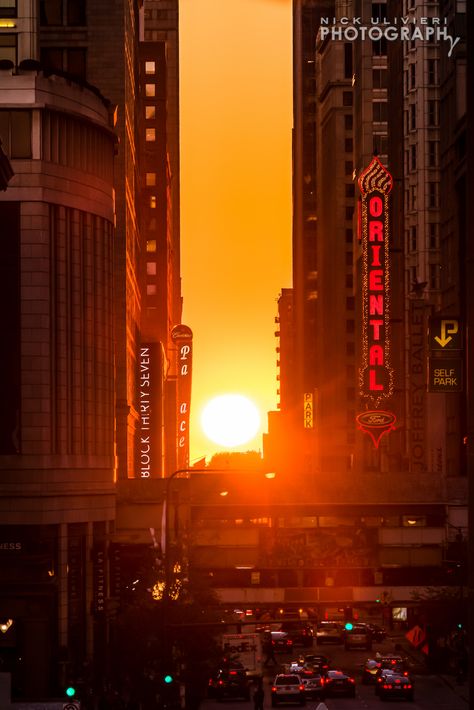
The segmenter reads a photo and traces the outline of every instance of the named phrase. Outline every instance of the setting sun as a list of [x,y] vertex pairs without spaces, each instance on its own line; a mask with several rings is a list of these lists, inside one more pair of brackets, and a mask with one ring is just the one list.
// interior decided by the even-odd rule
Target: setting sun
[[244,396],[237,394],[224,394],[214,398],[206,404],[201,415],[201,425],[205,434],[211,441],[222,446],[238,446],[251,440],[258,431],[260,424],[260,415],[258,410],[251,400]]

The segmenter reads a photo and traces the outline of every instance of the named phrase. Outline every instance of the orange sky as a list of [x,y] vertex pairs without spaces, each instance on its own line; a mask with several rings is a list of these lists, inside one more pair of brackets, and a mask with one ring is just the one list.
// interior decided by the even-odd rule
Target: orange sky
[[275,316],[280,289],[291,286],[291,137],[292,115],[291,40],[291,0],[180,0],[181,203],[181,268],[184,305],[183,322],[193,329],[194,353],[191,425],[191,461],[224,450],[207,439],[201,430],[199,419],[203,407],[213,396],[226,392],[235,392],[252,398],[262,414],[262,428],[255,439],[234,451],[262,448],[261,432],[267,430],[266,412],[277,407]]

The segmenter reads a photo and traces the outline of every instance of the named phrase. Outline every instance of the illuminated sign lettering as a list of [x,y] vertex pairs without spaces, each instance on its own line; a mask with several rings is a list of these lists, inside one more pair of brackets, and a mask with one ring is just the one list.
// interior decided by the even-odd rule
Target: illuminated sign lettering
[[313,397],[312,393],[304,393],[304,402],[303,406],[304,408],[304,429],[313,429]]
[[182,324],[174,327],[171,333],[171,337],[177,348],[177,394],[178,398],[177,415],[177,438],[178,460],[178,468],[186,468],[189,464],[189,429],[191,386],[192,364],[192,341],[193,335],[190,328]]
[[359,372],[360,395],[377,406],[383,398],[389,398],[393,392],[393,371],[390,365],[390,331],[389,327],[390,309],[389,223],[388,197],[393,185],[392,177],[378,159],[374,158],[369,166],[360,176],[359,183],[361,194],[361,237],[363,253],[362,287],[363,331],[362,365]]

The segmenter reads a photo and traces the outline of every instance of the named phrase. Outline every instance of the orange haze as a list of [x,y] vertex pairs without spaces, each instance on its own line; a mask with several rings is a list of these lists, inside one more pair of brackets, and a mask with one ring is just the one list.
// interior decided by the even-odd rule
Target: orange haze
[[292,115],[291,2],[283,0],[180,0],[181,239],[181,266],[184,307],[183,320],[194,332],[194,353],[191,425],[191,461],[223,450],[206,438],[200,427],[200,411],[210,398],[224,392],[234,392],[249,396],[260,410],[263,422],[259,434],[247,444],[232,450],[262,449],[261,433],[267,429],[266,412],[277,407],[275,316],[280,289],[291,286],[291,137]]

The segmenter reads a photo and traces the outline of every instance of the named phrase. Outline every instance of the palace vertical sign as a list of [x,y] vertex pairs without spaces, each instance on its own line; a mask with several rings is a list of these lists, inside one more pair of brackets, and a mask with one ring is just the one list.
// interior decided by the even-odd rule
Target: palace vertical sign
[[192,371],[192,344],[193,334],[191,329],[187,326],[182,324],[174,327],[171,332],[171,337],[177,349],[177,434],[178,468],[186,468],[189,464],[189,428]]
[[382,435],[394,428],[395,417],[392,413],[378,409],[382,401],[391,397],[393,390],[393,371],[390,364],[390,273],[389,250],[389,194],[393,185],[393,180],[390,174],[375,156],[367,169],[363,171],[359,178],[359,184],[361,195],[360,230],[363,254],[362,281],[362,363],[359,372],[360,396],[367,400],[368,409],[356,417],[359,427],[371,436],[377,448]]

